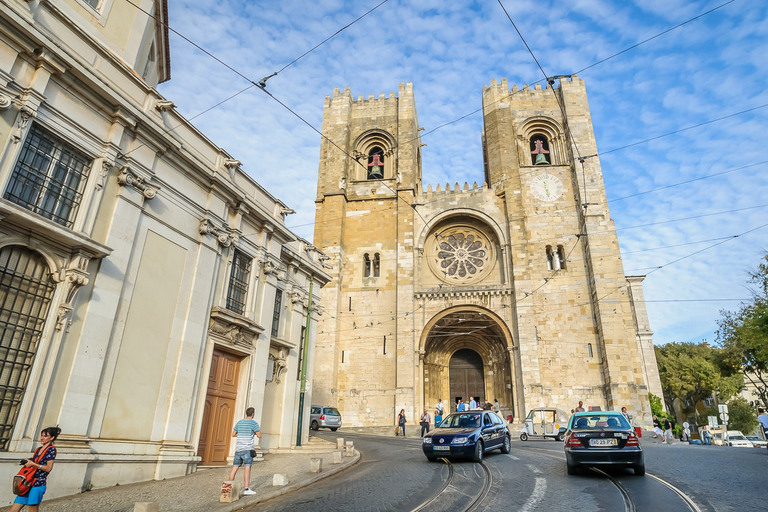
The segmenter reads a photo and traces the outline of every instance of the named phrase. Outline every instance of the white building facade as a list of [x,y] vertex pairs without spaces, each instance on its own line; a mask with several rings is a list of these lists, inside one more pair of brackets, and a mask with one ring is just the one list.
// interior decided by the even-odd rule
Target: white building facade
[[[166,0],[136,0],[145,14],[129,3],[112,0],[0,0],[0,476],[8,482],[37,443],[40,429],[57,424],[62,430],[56,468],[49,481],[48,498],[124,483],[178,476],[193,472],[199,464],[226,464],[232,457],[231,427],[251,405],[264,432],[260,444],[263,450],[297,445],[301,363],[306,357],[306,377],[311,381],[320,289],[330,278],[323,270],[323,254],[285,228],[284,217],[293,212],[242,171],[241,164],[174,111],[174,105],[156,92],[156,85],[170,77]],[[311,395],[306,393],[301,438],[306,442]],[[11,503],[9,485],[0,496],[0,504]]]

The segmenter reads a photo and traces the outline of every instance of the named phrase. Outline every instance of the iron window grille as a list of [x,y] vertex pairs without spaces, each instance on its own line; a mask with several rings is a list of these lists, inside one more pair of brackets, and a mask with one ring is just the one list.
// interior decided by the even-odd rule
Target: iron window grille
[[45,320],[56,285],[51,280],[48,266],[40,255],[24,247],[18,246],[8,246],[0,250],[0,450],[6,450],[18,415],[18,411],[28,383],[29,375],[43,331]]
[[227,296],[227,309],[238,314],[243,314],[245,310],[250,272],[251,260],[248,256],[239,251],[235,250],[233,260]]
[[83,154],[77,151],[62,140],[35,124],[31,128],[23,146],[4,196],[8,200],[68,228],[72,227],[76,213],[82,197],[82,192],[90,165],[89,159]]
[[277,337],[279,332],[280,312],[282,305],[282,291],[277,289],[275,297],[275,301],[273,313],[273,319],[271,331],[271,335],[274,337]]

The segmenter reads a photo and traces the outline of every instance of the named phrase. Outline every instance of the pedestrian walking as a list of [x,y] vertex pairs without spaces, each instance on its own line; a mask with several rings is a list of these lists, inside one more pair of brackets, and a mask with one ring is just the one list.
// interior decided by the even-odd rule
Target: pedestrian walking
[[500,405],[497,399],[494,399],[494,401],[493,408],[494,412],[499,413],[500,411]]
[[585,410],[585,408],[583,406],[583,401],[579,401],[578,403],[578,407],[575,408],[575,412],[584,412]]
[[421,430],[420,437],[424,437],[424,434],[429,432],[430,428],[430,423],[431,419],[429,413],[428,415],[427,409],[424,409],[420,419]]
[[663,417],[664,432],[662,438],[662,443],[672,443],[673,436],[672,429],[672,424],[668,417]]
[[654,433],[653,438],[656,438],[660,436],[663,436],[663,432],[661,429],[661,425],[660,421],[655,414],[654,416],[653,414],[653,431]]
[[441,399],[438,399],[438,401],[436,405],[436,417],[437,415],[437,411],[441,412],[440,413],[440,416],[442,416],[444,411],[444,405]]
[[228,480],[234,480],[237,472],[241,466],[244,466],[244,489],[243,494],[249,496],[257,493],[249,488],[250,476],[253,459],[256,455],[254,437],[261,438],[260,425],[254,420],[255,408],[250,407],[246,409],[245,418],[238,421],[233,428],[231,436],[237,438],[233,466]]
[[23,463],[26,468],[36,468],[34,476],[35,479],[31,489],[23,495],[17,496],[10,508],[10,512],[19,512],[26,504],[30,512],[38,512],[40,504],[47,488],[47,477],[52,470],[57,453],[56,447],[52,445],[62,430],[57,427],[49,427],[42,430],[40,434],[40,440],[41,446],[36,449],[31,459],[24,459]]
[[406,436],[405,429],[406,421],[407,423],[406,416],[403,408],[401,410],[398,416],[398,425],[402,434],[405,439]]

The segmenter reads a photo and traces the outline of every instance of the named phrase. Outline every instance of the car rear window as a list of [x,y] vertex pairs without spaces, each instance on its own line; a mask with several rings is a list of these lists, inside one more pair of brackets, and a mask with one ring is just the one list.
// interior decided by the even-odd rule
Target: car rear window
[[623,415],[615,415],[596,414],[592,415],[581,415],[573,418],[571,428],[572,430],[595,429],[629,429],[632,427]]
[[327,407],[323,409],[323,413],[329,415],[341,416],[337,408]]

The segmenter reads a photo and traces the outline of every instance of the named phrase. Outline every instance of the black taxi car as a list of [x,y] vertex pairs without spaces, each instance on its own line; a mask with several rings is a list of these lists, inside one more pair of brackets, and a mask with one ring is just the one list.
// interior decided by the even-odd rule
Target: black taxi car
[[593,412],[577,412],[571,416],[565,436],[564,445],[568,475],[576,475],[579,467],[600,467],[609,466],[630,468],[634,470],[635,475],[641,476],[645,474],[645,468],[643,451],[634,429],[621,413],[610,411],[597,411]]
[[510,453],[511,444],[509,432],[505,423],[498,414],[491,411],[474,410],[453,413],[445,417],[438,427],[424,436],[422,444],[423,451],[429,461],[433,461],[440,457],[470,457],[477,462],[481,461],[485,453],[490,450],[498,449],[505,454]]

